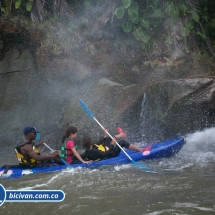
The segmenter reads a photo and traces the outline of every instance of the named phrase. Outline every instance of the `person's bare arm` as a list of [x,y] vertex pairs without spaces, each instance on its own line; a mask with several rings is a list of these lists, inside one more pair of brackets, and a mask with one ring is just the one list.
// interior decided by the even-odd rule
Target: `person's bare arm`
[[83,163],[89,164],[91,162],[87,161],[84,161],[80,155],[75,148],[76,147],[72,147],[71,149],[76,157]]
[[59,153],[60,152],[56,151],[48,155],[39,155],[33,151],[32,147],[28,145],[26,145],[23,149],[24,154],[26,154],[30,157],[33,158],[38,161],[49,160],[55,159],[59,154]]
[[44,145],[42,144],[46,141],[40,140],[39,142],[35,143],[35,146],[36,148],[42,145]]

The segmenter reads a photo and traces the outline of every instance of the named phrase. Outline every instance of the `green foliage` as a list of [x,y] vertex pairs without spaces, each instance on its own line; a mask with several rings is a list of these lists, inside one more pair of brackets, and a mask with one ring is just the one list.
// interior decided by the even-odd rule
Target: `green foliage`
[[129,8],[131,4],[131,0],[122,0],[122,3],[125,9]]
[[198,14],[194,11],[192,11],[192,18],[198,23],[199,22],[199,18]]
[[147,29],[148,29],[150,25],[150,21],[146,19],[142,18],[139,19],[139,20],[142,27],[146,28]]
[[139,9],[139,5],[137,1],[133,0],[132,1],[131,8],[136,11],[140,10]]
[[191,20],[189,20],[187,24],[181,27],[181,32],[182,36],[186,37],[190,35],[190,33],[194,26],[194,22]]
[[118,19],[121,19],[123,17],[124,13],[124,7],[122,6],[117,8],[116,7],[115,14]]
[[122,26],[123,29],[126,33],[130,33],[132,30],[133,26],[131,22],[129,21],[125,21],[127,20],[123,21]]
[[143,30],[141,26],[137,28],[136,28],[133,33],[134,37],[138,40],[142,41],[143,43],[147,43],[148,42],[150,38],[149,37]]
[[191,33],[190,32],[191,29],[186,25],[187,26],[182,26],[181,28],[181,32],[182,36],[187,36]]
[[166,14],[169,16],[171,16],[171,15],[174,10],[175,7],[174,4],[173,0],[170,4],[168,1],[165,5],[165,9],[164,9]]
[[176,7],[172,13],[171,12],[171,17],[175,23],[176,22],[178,21],[180,17],[179,16],[179,8]]
[[[189,49],[187,45],[187,38],[195,34],[199,36],[199,38],[206,38],[200,27],[199,23],[201,18],[199,10],[195,9],[195,5],[191,5],[187,2],[180,0],[176,1],[170,0],[165,0],[161,1],[157,0],[146,0],[148,1],[134,0],[130,1],[122,0],[122,6],[119,5],[115,12],[116,17],[119,19],[119,25],[122,27],[123,31],[129,34],[133,34],[134,38],[141,43],[141,47],[144,49],[149,48],[158,47],[158,44],[164,44],[167,46],[168,50],[172,49],[180,47],[175,44],[184,44],[183,48],[184,49],[180,51],[188,52]],[[208,20],[208,15],[207,17],[208,10],[204,7],[204,20]],[[205,0],[205,2],[212,4],[209,0]],[[213,29],[215,30],[215,18],[214,21],[214,25]],[[193,46],[193,43],[188,45]],[[212,26],[211,22],[209,26]],[[213,35],[215,36],[215,32]],[[173,40],[175,41],[173,44]],[[155,42],[152,41],[159,41]]]
[[128,10],[128,14],[130,18],[130,19],[133,23],[138,24],[139,20],[139,17],[138,10],[137,10],[133,8],[129,8]]
[[180,7],[180,10],[184,17],[185,16],[190,12],[190,9],[188,5],[184,2],[182,2],[179,7]]
[[26,5],[26,9],[27,11],[31,11],[32,10],[32,6],[33,6],[32,2],[27,2]]
[[[41,0],[2,0],[1,3],[1,10],[3,14],[1,14],[5,17],[11,16],[14,12],[15,16],[23,15],[27,17],[29,17],[29,16],[31,12],[31,15],[41,21],[43,16],[54,15],[58,14],[61,16],[71,15],[70,7],[67,2],[67,0],[45,0],[47,1]],[[35,8],[34,9],[34,10],[31,9]]]
[[[124,0],[113,2],[117,5],[114,9],[115,19],[110,15],[107,23],[102,30],[112,38],[115,44],[119,32],[126,40],[117,40],[121,42],[117,47],[124,51],[126,46],[130,48],[141,49],[145,51],[153,51],[165,53],[167,49],[170,53],[177,52],[180,46],[182,52],[188,52],[188,50],[196,49],[202,46],[206,47],[208,43],[205,41],[210,37],[212,49],[215,49],[215,5],[214,1],[208,0],[200,1],[195,1],[171,0]],[[34,15],[38,17],[41,22],[40,26],[42,30],[47,37],[43,45],[46,48],[50,48],[56,53],[68,53],[72,50],[76,49],[80,46],[87,46],[91,53],[95,53],[95,49],[91,46],[81,44],[89,35],[91,24],[98,22],[98,16],[100,18],[110,4],[110,1],[104,0],[45,0],[1,0],[1,15],[4,17],[18,16],[25,16],[29,19]],[[69,18],[71,23],[64,23],[65,19],[61,18],[69,14],[72,9],[75,15]],[[81,14],[81,18],[76,20],[76,13]],[[101,6],[99,10],[93,10],[97,6]],[[136,41],[131,46],[131,40]],[[111,19],[111,28],[109,24]],[[119,28],[122,30],[120,33]]]
[[81,36],[80,31],[80,25],[83,23],[76,23],[78,22],[70,23],[66,23],[63,25],[57,21],[56,17],[55,19],[50,20],[50,21],[40,25],[40,30],[41,30],[47,34],[44,35],[46,35],[44,40],[43,49],[49,49],[53,53],[56,55],[63,54],[61,53],[67,54],[71,53],[73,49],[77,49],[81,46],[82,40],[83,42],[84,32]]
[[1,7],[1,12],[5,14],[6,14],[6,8],[5,7]]
[[205,36],[202,32],[198,31],[197,30],[196,35],[198,35],[204,39],[205,39]]
[[169,36],[168,36],[165,41],[165,44],[169,45],[173,44],[173,39]]
[[[180,7],[177,7],[172,0],[170,3],[168,1],[165,5],[165,9],[164,9],[166,14],[171,18],[173,18],[171,19],[175,22],[178,21],[179,17],[179,13]],[[184,7],[182,7],[182,13],[184,13]]]
[[150,18],[162,18],[163,17],[163,13],[162,13],[161,9],[154,9],[151,15],[150,14]]
[[18,9],[19,8],[21,4],[21,0],[17,0],[15,3],[15,8]]

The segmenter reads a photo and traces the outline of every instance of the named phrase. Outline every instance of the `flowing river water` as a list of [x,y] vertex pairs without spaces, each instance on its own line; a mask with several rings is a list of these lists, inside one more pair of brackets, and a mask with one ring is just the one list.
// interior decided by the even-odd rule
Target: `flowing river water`
[[[215,214],[215,128],[211,128],[200,132],[186,135],[187,142],[183,148],[175,157],[144,162],[157,172],[155,173],[148,173],[136,168],[131,164],[116,166],[108,166],[93,170],[80,168],[65,170],[60,172],[46,173],[25,176],[19,179],[7,180],[1,180],[0,183],[4,186],[6,190],[30,189],[37,190],[63,190],[65,193],[65,199],[61,202],[54,203],[50,202],[19,202],[21,203],[5,202],[0,208],[0,214],[20,214],[24,215],[43,214],[62,214],[85,215],[171,215],[204,215]],[[10,152],[5,148],[1,153],[1,163],[4,163],[12,159]]]

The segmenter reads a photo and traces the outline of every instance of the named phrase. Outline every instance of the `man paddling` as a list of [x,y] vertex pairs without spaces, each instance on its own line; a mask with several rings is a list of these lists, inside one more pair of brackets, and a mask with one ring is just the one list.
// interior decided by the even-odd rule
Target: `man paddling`
[[59,153],[58,151],[54,151],[54,152],[48,155],[40,155],[40,153],[36,148],[44,143],[44,141],[39,141],[36,145],[35,143],[36,135],[40,132],[33,126],[28,126],[23,129],[23,133],[25,136],[25,140],[19,144],[15,147],[15,151],[20,165],[23,167],[31,168],[38,167],[43,167],[52,166],[51,161],[53,160],[58,164],[62,164],[61,159],[60,161]]

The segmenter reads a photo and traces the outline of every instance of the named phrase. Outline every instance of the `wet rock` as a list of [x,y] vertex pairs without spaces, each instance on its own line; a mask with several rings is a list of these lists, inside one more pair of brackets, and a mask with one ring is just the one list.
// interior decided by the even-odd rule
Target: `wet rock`
[[[215,94],[213,71],[210,66],[192,67],[187,63],[177,67],[173,66],[159,65],[152,67],[137,59],[126,58],[114,51],[108,54],[98,52],[95,56],[79,52],[69,57],[48,57],[44,55],[40,56],[38,49],[34,52],[24,49],[20,55],[15,47],[4,53],[4,57],[0,62],[0,97],[1,101],[0,110],[0,129],[1,145],[8,144],[12,146],[24,138],[21,131],[25,125],[35,125],[41,132],[41,137],[52,145],[59,146],[66,127],[70,125],[76,126],[79,130],[78,145],[84,134],[90,134],[94,137],[99,137],[102,133],[100,127],[85,112],[79,105],[79,99],[83,100],[100,122],[114,134],[116,125],[121,125],[128,134],[128,141],[142,141],[153,142],[209,127],[214,126]],[[100,61],[96,64],[92,62],[99,57]]]

